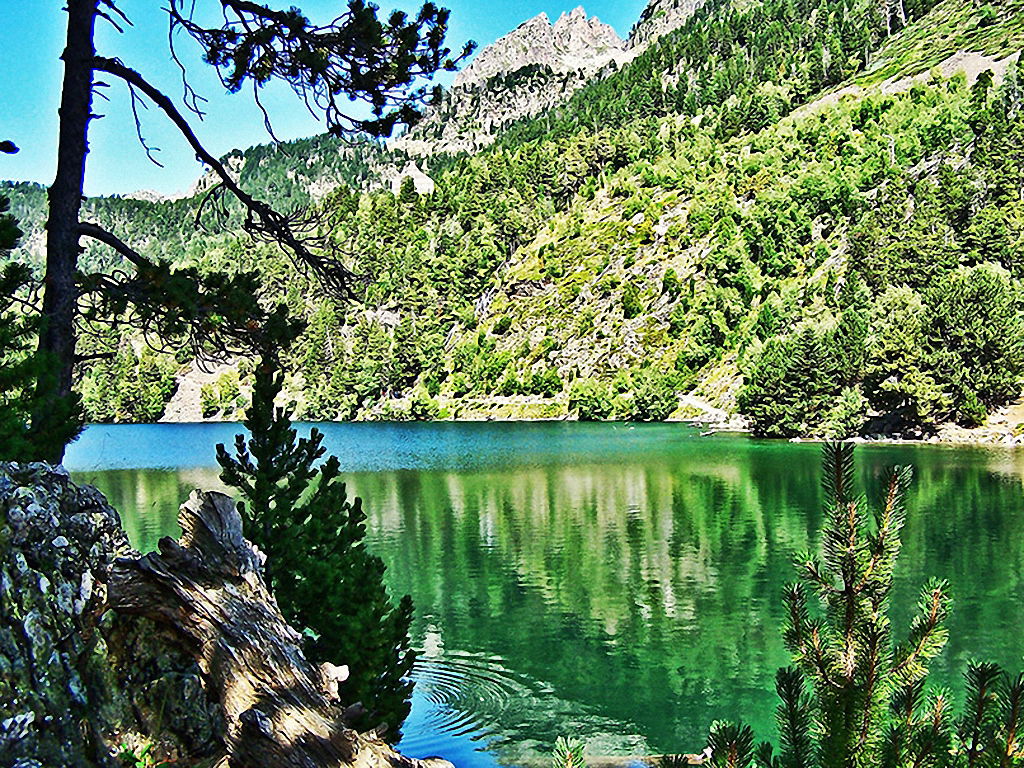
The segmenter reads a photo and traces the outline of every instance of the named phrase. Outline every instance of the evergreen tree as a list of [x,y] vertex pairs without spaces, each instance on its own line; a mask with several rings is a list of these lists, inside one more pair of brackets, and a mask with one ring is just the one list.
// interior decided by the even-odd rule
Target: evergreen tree
[[[905,516],[903,501],[910,474],[909,468],[894,468],[887,478],[879,507],[870,516],[864,512],[865,501],[853,492],[853,444],[833,443],[824,446],[823,475],[826,503],[821,557],[806,555],[797,562],[801,580],[784,591],[787,620],[783,635],[794,665],[779,670],[775,683],[780,702],[777,711],[778,753],[768,744],[755,745],[750,727],[718,722],[709,736],[713,767],[726,768],[908,768],[915,765],[937,768],[1017,767],[1024,763],[1019,737],[1024,721],[1024,676],[1011,679],[992,664],[971,664],[966,675],[967,695],[962,720],[955,722],[947,693],[926,691],[928,666],[946,643],[944,623],[951,605],[945,582],[931,581],[925,588],[905,642],[895,643],[888,616],[895,568]],[[812,595],[821,609],[812,612]]]
[[864,375],[864,390],[869,403],[877,410],[894,418],[900,424],[933,425],[948,406],[948,401],[931,370],[931,361],[925,343],[927,329],[924,303],[914,290],[904,285],[887,289],[879,298],[873,310],[872,326]]
[[[15,309],[19,297],[30,283],[30,272],[24,265],[9,262],[0,271],[0,299],[7,308],[0,310],[0,460],[23,460],[31,454],[31,444],[28,433],[29,414],[26,405],[35,373],[29,348],[35,334],[33,319]],[[8,213],[9,199],[0,196],[0,258],[16,246],[22,234],[14,217]]]
[[349,501],[336,456],[317,464],[326,452],[322,433],[313,428],[308,438],[298,438],[286,409],[275,405],[284,381],[275,351],[264,353],[255,372],[253,399],[245,424],[251,436],[236,435],[234,456],[218,444],[217,455],[223,482],[240,491],[246,501],[243,517],[245,535],[266,554],[266,576],[286,619],[308,635],[308,655],[314,660],[349,666],[349,678],[338,688],[344,703],[361,702],[367,712],[364,727],[386,722],[394,739],[409,710],[412,683],[406,679],[415,658],[407,639],[413,608],[408,595],[393,605],[383,584],[384,562],[365,549],[365,517],[359,497]]
[[1021,294],[1005,270],[997,265],[985,264],[954,271],[938,282],[928,294],[926,320],[927,340],[937,377],[948,384],[953,394],[954,415],[970,425],[983,422],[988,407],[1006,402],[1019,395],[1024,367],[1024,322],[1018,309]]
[[[120,59],[103,55],[96,47],[96,23],[108,22],[117,30],[131,21],[115,0],[66,0],[68,15],[55,180],[48,190],[47,258],[37,349],[47,364],[38,368],[30,424],[44,459],[61,461],[68,435],[80,427],[74,384],[81,357],[76,347],[83,315],[125,324],[165,340],[187,337],[197,355],[220,354],[252,344],[252,331],[266,321],[253,298],[262,284],[255,274],[176,269],[169,260],[149,259],[112,231],[83,219],[82,207],[90,123],[94,118],[94,89],[115,80],[131,90],[132,102],[149,100],[179,131],[201,161],[219,180],[206,197],[217,207],[228,201],[244,210],[241,227],[249,235],[281,245],[298,267],[315,272],[329,290],[344,294],[350,278],[333,242],[319,234],[319,221],[307,211],[280,212],[250,194],[204,146],[175,102]],[[206,3],[170,0],[163,9],[169,24],[170,57],[185,70],[174,48],[179,32],[196,42],[230,93],[251,86],[258,100],[259,89],[274,80],[287,83],[306,104],[323,112],[330,132],[339,137],[361,132],[389,136],[396,125],[411,123],[419,116],[418,108],[440,92],[415,86],[419,79],[456,66],[444,44],[449,12],[427,2],[414,17],[399,11],[379,20],[376,6],[354,0],[343,14],[327,24],[314,24],[295,7],[281,9],[248,0],[220,0],[212,17],[204,14]],[[112,248],[123,266],[112,274],[87,273],[80,261],[83,237]],[[359,99],[369,106],[370,117],[358,120],[347,114],[346,102]],[[198,98],[185,80],[185,103],[198,113]],[[81,297],[89,296],[93,304],[83,311]]]
[[766,342],[753,368],[746,377],[746,381],[738,396],[738,407],[740,411],[750,417],[754,435],[766,437],[790,437],[800,433],[802,426],[801,409],[799,405],[799,394],[793,386],[790,374],[794,350],[793,342],[784,337],[773,337]]
[[840,313],[840,318],[830,340],[831,353],[836,365],[836,379],[844,385],[849,386],[860,379],[864,363],[870,316],[871,296],[861,276],[856,272],[851,270],[847,275],[837,297]]

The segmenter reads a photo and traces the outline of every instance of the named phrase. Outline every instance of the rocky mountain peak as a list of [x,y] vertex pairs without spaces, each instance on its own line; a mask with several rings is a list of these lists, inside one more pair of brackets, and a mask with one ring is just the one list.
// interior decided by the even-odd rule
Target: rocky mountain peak
[[562,14],[553,24],[545,13],[540,13],[481,51],[469,66],[456,75],[455,87],[481,84],[496,75],[515,72],[529,66],[543,66],[557,73],[576,72],[593,73],[611,62],[624,60],[626,44],[610,26],[599,21],[596,17],[588,18],[583,7],[578,7],[570,12]]

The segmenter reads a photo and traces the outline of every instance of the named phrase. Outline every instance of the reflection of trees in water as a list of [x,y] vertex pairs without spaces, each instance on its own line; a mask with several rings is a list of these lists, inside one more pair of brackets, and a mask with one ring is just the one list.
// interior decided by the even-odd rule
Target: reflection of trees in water
[[[722,456],[654,460],[633,464],[535,468],[483,473],[390,473],[354,477],[354,485],[368,500],[375,541],[393,569],[392,584],[416,596],[420,612],[430,612],[450,647],[499,653],[515,668],[554,683],[559,693],[641,723],[657,749],[690,748],[712,719],[745,710],[770,730],[773,670],[786,659],[778,634],[782,616],[778,590],[793,577],[792,554],[817,545],[820,500],[817,445],[751,444]],[[991,656],[1015,669],[1020,663],[1015,627],[1024,626],[1020,575],[1024,542],[1020,476],[1006,475],[1007,462],[1001,454],[963,454],[901,447],[860,451],[861,482],[870,489],[885,465],[908,460],[917,466],[897,593],[897,618],[906,618],[922,583],[931,575],[948,576],[960,601],[951,623],[953,638],[939,673],[952,684],[969,655]]]
[[143,551],[155,550],[160,537],[168,535],[177,536],[181,533],[176,521],[179,508],[194,488],[223,489],[216,471],[211,469],[184,470],[125,469],[74,473],[75,481],[95,485],[104,493],[111,504],[120,513],[123,525],[133,546]]
[[[408,471],[354,474],[352,488],[366,499],[371,546],[388,561],[393,590],[415,596],[420,637],[430,623],[447,649],[502,656],[509,669],[553,684],[557,698],[576,702],[595,715],[634,722],[656,750],[698,749],[710,720],[743,712],[761,734],[772,732],[773,670],[786,659],[779,637],[781,585],[792,579],[791,554],[816,545],[820,525],[819,446],[718,439],[690,440],[622,460],[563,466],[521,466],[472,472]],[[935,670],[952,684],[970,655],[992,658],[1012,669],[1021,666],[1018,633],[1024,622],[1024,514],[1022,453],[873,446],[859,451],[861,484],[872,489],[882,469],[895,462],[916,466],[896,592],[895,619],[903,626],[922,583],[932,574],[950,578],[956,600],[949,647]],[[177,508],[192,487],[215,484],[215,469],[188,473],[132,470],[87,474],[123,513],[132,542],[151,548],[159,535],[174,533]],[[538,703],[535,720],[539,738],[551,730]],[[520,734],[525,713],[506,716]]]
[[[465,474],[408,473],[355,477],[358,491],[373,500],[371,512],[378,545],[392,563],[394,587],[411,592],[444,632],[447,646],[502,654],[518,669],[554,683],[560,695],[595,704],[604,714],[637,720],[660,749],[682,748],[701,736],[711,718],[724,715],[753,699],[761,703],[782,653],[776,627],[780,614],[774,586],[788,577],[789,551],[808,546],[805,517],[788,508],[783,519],[769,526],[749,466],[734,460],[721,463],[649,462],[644,465],[608,465]],[[400,529],[391,515],[400,509]]]

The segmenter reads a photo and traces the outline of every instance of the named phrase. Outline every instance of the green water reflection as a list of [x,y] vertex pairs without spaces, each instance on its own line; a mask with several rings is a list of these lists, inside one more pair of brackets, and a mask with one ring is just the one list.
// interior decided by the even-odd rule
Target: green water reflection
[[[415,641],[425,649],[424,681],[408,738],[413,752],[446,754],[459,750],[458,739],[489,746],[488,760],[515,762],[545,750],[558,734],[572,731],[592,741],[592,752],[699,751],[710,721],[743,715],[763,734],[771,734],[774,670],[787,659],[777,632],[781,621],[780,588],[793,577],[792,554],[816,546],[819,526],[818,446],[724,438],[680,440],[667,430],[650,430],[648,443],[619,453],[603,444],[600,456],[588,461],[584,444],[564,463],[549,453],[536,462],[523,455],[502,464],[445,471],[434,468],[352,472],[350,486],[367,501],[371,547],[388,562],[391,588],[412,594],[417,610]],[[1024,453],[970,448],[872,446],[859,451],[861,486],[871,489],[886,466],[910,462],[916,469],[893,618],[905,622],[921,584],[932,574],[950,579],[956,600],[949,645],[937,665],[937,681],[955,686],[968,658],[979,655],[1014,669],[1023,667],[1020,634],[1024,628]],[[89,471],[82,475],[100,487],[121,511],[133,541],[148,549],[159,535],[175,532],[175,508],[191,487],[216,485],[216,471],[209,469]]]

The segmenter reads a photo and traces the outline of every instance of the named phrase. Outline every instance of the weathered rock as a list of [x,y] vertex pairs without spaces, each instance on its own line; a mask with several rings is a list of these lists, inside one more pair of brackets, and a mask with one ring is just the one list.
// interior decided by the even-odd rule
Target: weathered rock
[[131,549],[115,512],[95,489],[73,484],[62,469],[43,465],[0,464],[0,765],[104,767],[119,765],[118,751],[148,748],[153,759],[243,768],[340,766],[418,768],[451,766],[443,760],[418,761],[401,756],[374,734],[359,734],[345,726],[345,704],[337,699],[338,681],[348,673],[344,666],[310,664],[303,655],[300,635],[285,623],[263,580],[261,554],[241,536],[241,521],[235,504],[227,495],[197,493],[181,508],[182,540],[162,539],[159,553],[141,555]]
[[492,142],[500,129],[521,118],[537,114],[564,102],[593,78],[609,72],[629,59],[624,42],[610,26],[593,17],[588,18],[583,8],[579,7],[569,13],[563,13],[553,24],[544,12],[530,19],[478,53],[472,62],[456,76],[454,84],[440,105],[430,111],[414,129],[393,143],[395,147],[417,155],[445,152],[474,151]]
[[113,755],[124,745],[131,749],[150,742],[166,757],[213,755],[222,745],[217,709],[209,703],[195,662],[174,639],[145,620],[122,618],[105,611],[110,570],[117,558],[134,556],[117,514],[95,488],[74,485],[63,470],[42,464],[22,465],[0,464],[0,764],[37,761],[46,767],[122,765]]
[[698,10],[704,6],[706,0],[650,0],[631,32],[629,39],[629,49],[635,54],[644,50],[660,37],[680,27]]
[[577,72],[594,73],[613,61],[624,61],[624,43],[610,26],[601,22],[595,17],[588,18],[582,6],[569,13],[564,13],[552,24],[545,13],[535,16],[481,51],[468,66],[456,75],[454,86],[459,87],[480,84],[498,75],[513,72],[532,65],[543,66],[557,73]]

